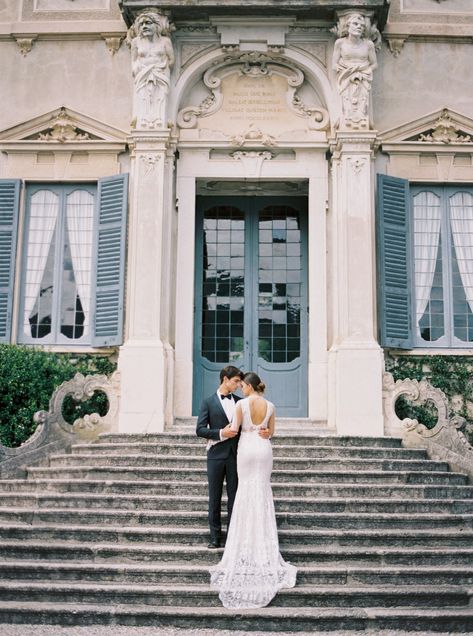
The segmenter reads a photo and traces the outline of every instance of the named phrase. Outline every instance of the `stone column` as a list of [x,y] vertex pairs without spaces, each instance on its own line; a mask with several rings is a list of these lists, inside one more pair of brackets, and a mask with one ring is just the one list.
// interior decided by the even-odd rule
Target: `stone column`
[[173,45],[170,36],[172,28],[167,15],[157,9],[149,8],[138,13],[127,34],[127,42],[130,46],[133,83],[133,112],[131,140],[130,217],[127,246],[127,278],[125,342],[120,351],[119,366],[121,373],[121,398],[119,420],[119,430],[123,432],[162,432],[166,421],[172,417],[172,394],[173,352],[170,342],[172,270],[171,262],[172,246],[172,177],[174,160],[167,118],[168,97],[171,86],[171,71],[174,61]]
[[167,386],[172,372],[172,352],[169,342],[170,300],[170,265],[171,257],[170,230],[171,226],[170,183],[172,176],[172,160],[169,156],[170,132],[166,130],[133,132],[131,144],[133,148],[130,185],[130,217],[128,237],[127,283],[126,306],[126,338],[119,357],[119,368],[121,372],[121,399],[119,421],[119,431],[124,432],[155,432],[164,430],[165,414],[169,411]]
[[383,354],[376,337],[376,300],[373,150],[376,138],[376,131],[338,131],[332,149],[332,217],[330,249],[331,253],[332,325],[332,334],[329,358],[329,423],[335,426],[338,434],[362,435],[383,435],[382,391]]

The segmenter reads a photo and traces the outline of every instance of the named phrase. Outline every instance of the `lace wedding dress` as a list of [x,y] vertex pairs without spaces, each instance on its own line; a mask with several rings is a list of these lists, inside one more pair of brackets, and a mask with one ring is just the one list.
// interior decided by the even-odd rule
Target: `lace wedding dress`
[[243,416],[237,457],[238,477],[238,487],[223,557],[219,564],[211,568],[211,587],[219,591],[219,596],[225,608],[238,609],[260,608],[267,605],[280,589],[295,587],[297,568],[283,560],[280,554],[274,506],[270,480],[273,460],[271,442],[259,436],[258,429],[267,426],[275,405],[268,401],[265,418],[261,424],[256,426],[252,423],[250,411],[250,397],[238,402],[242,409]]

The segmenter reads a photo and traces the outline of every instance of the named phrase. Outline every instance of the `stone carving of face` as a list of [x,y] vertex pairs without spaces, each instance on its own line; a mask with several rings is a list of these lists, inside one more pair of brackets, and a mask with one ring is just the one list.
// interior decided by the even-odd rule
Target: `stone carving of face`
[[356,14],[351,16],[350,16],[347,22],[348,31],[349,35],[353,35],[358,37],[362,37],[364,33],[365,27],[365,22],[364,17],[360,14]]
[[150,18],[145,16],[140,20],[139,27],[139,32],[141,36],[148,37],[155,35],[157,32],[157,24]]

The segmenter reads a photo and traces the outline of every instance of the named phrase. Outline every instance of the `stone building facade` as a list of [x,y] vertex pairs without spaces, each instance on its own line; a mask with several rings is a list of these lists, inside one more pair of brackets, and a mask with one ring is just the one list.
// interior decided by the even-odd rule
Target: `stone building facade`
[[383,434],[382,381],[385,349],[471,353],[473,337],[473,76],[472,63],[473,11],[469,0],[246,0],[145,2],[141,0],[7,0],[0,5],[0,91],[3,96],[0,123],[0,340],[64,351],[117,351],[121,384],[120,431],[160,431],[175,418],[194,415],[201,397],[214,389],[219,367],[231,363],[261,373],[281,416],[326,424],[339,434]]

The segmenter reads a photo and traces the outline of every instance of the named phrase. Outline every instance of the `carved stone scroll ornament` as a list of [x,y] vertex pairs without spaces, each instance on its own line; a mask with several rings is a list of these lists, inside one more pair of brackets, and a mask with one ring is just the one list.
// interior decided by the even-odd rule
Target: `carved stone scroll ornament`
[[146,9],[139,13],[127,34],[127,44],[131,47],[132,73],[134,83],[132,127],[138,129],[158,129],[167,127],[167,104],[170,87],[170,74],[174,61],[174,53],[170,35],[173,28],[167,16],[153,9]]
[[246,144],[260,146],[271,147],[276,145],[276,141],[274,137],[264,132],[253,124],[250,124],[247,130],[238,135],[236,135],[230,138],[231,144],[237,147],[241,147]]
[[[385,422],[385,433],[389,435],[401,435],[404,447],[427,449],[430,458],[448,462],[454,470],[458,470],[466,473],[473,479],[473,448],[464,434],[467,424],[465,419],[458,415],[450,415],[449,401],[445,394],[425,380],[420,381],[408,379],[395,381],[391,373],[383,373],[383,406]],[[406,418],[402,420],[398,419],[395,409],[396,402],[400,396],[405,396],[414,405],[433,404],[438,413],[438,420],[435,426],[429,429],[415,419]]]
[[[20,446],[16,448],[9,448],[0,444],[0,477],[13,477],[23,475],[26,466],[45,463],[52,452],[59,452],[69,449],[72,443],[82,440],[88,440],[95,439],[100,433],[114,430],[118,413],[119,401],[119,390],[120,376],[116,371],[110,378],[103,375],[84,376],[78,373],[70,380],[61,384],[54,392],[49,403],[49,411],[38,411],[34,416],[34,420],[38,425],[33,435]],[[109,407],[107,413],[103,416],[95,413],[76,419],[71,426],[64,418],[62,413],[63,403],[67,396],[71,396],[75,402],[87,401],[97,391],[103,392],[107,397]]]
[[199,118],[210,116],[221,108],[224,98],[221,88],[222,80],[233,74],[249,77],[269,77],[273,74],[285,78],[287,82],[286,101],[288,108],[299,117],[307,119],[309,129],[316,130],[323,130],[328,127],[329,117],[327,110],[318,106],[309,106],[305,104],[297,91],[303,85],[305,78],[301,70],[295,68],[287,61],[279,55],[270,55],[257,52],[241,54],[237,53],[227,56],[224,60],[209,68],[203,76],[203,82],[210,92],[198,106],[185,107],[178,114],[177,123],[180,128],[196,128]]
[[334,46],[332,65],[337,77],[337,86],[342,102],[342,116],[339,127],[355,130],[360,129],[369,129],[370,96],[373,72],[377,67],[376,47],[380,47],[381,37],[376,27],[371,24],[369,15],[354,11],[340,13],[339,22],[333,30],[338,36]]

